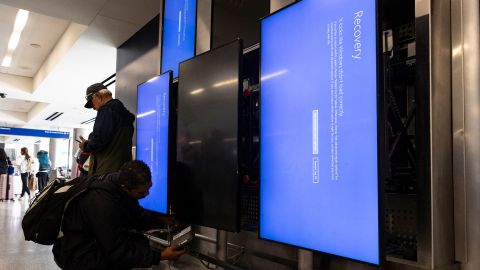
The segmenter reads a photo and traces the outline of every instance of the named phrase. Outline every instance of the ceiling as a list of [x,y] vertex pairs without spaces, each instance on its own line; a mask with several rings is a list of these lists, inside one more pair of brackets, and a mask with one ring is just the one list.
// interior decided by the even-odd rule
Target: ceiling
[[26,113],[30,111],[37,103],[37,102],[28,101],[28,100],[8,99],[2,99],[4,98],[0,99],[0,108],[5,111],[21,112]]
[[[85,90],[90,84],[104,80],[116,72],[116,49],[144,25],[159,13],[161,0],[41,0],[0,0],[0,61],[4,57],[17,12],[19,8],[30,11],[29,18],[21,36],[19,44],[14,53],[12,63],[9,68],[0,67],[0,93],[6,93],[6,99],[0,99],[0,125],[29,128],[52,129],[91,128],[91,125],[80,124],[96,116],[96,111],[83,109]],[[55,112],[64,113],[53,121],[44,120]]]
[[[69,25],[68,21],[63,20],[35,13],[30,13],[26,26],[22,34],[17,48],[14,53],[11,66],[8,68],[0,66],[0,72],[9,74],[29,77],[33,77],[41,66]],[[18,9],[10,7],[4,5],[0,5],[0,14],[2,14],[0,21],[0,56],[3,58],[7,50],[7,47],[15,18]]]

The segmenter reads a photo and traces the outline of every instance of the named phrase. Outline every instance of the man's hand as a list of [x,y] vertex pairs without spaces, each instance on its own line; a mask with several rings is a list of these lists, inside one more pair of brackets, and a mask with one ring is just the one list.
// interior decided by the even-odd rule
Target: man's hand
[[84,146],[85,148],[85,142],[88,140],[85,140],[82,136],[78,137],[80,138],[79,147],[82,151],[85,151]]
[[168,247],[161,251],[161,259],[164,260],[176,260],[182,255],[185,253],[185,250],[180,247]]

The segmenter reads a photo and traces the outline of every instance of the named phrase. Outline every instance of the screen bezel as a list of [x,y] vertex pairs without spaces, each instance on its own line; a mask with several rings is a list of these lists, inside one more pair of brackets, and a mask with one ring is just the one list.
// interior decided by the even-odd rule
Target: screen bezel
[[[385,238],[384,233],[385,229],[384,214],[384,180],[387,174],[384,168],[386,164],[386,149],[385,120],[386,122],[385,96],[382,90],[383,82],[383,69],[382,38],[382,33],[381,22],[382,16],[380,0],[374,0],[375,4],[376,52],[376,68],[377,124],[377,164],[378,182],[377,186],[378,194],[378,231],[379,241],[378,245],[379,263],[376,264],[347,257],[311,249],[296,245],[265,238],[260,235],[262,225],[260,221],[261,211],[260,207],[262,199],[260,195],[259,200],[259,219],[258,238],[270,242],[306,250],[334,258],[338,258],[363,264],[378,267],[383,267],[386,263],[386,258],[384,249],[385,245]],[[262,89],[261,76],[261,63],[262,25],[261,21],[283,11],[296,4],[304,0],[297,0],[274,12],[260,19],[260,76],[259,80],[260,86],[260,94]],[[262,136],[261,118],[262,120],[262,110],[260,110],[260,119],[259,123],[260,129],[260,145]],[[261,93],[259,99],[259,103],[260,109],[262,102]],[[261,194],[261,180],[260,178],[259,193]],[[262,155],[260,150],[259,156]],[[261,172],[261,165],[259,169]]]
[[[172,71],[172,77],[173,75],[173,71],[171,70],[162,70],[163,54],[164,54],[163,50],[164,32],[164,25],[165,19],[164,21],[165,7],[165,2],[169,0],[164,0],[163,2],[162,0],[161,29],[161,38],[159,46],[160,48],[160,74],[163,74],[167,72]],[[197,30],[198,25],[197,21],[198,17],[198,0],[195,0],[195,18],[194,43],[193,56],[178,63],[178,73],[179,75],[179,64],[198,55],[196,53],[197,45]],[[173,79],[177,79],[180,77],[178,76],[177,77],[173,77]]]
[[[174,176],[175,175],[176,147],[176,112],[177,92],[175,88],[175,84],[173,82],[173,72],[170,70],[162,74],[158,75],[151,78],[157,78],[169,73],[169,114],[168,121],[169,119],[168,130],[168,150],[167,159],[168,163],[167,166],[168,170],[167,175],[167,212],[165,213],[160,212],[149,209],[145,209],[150,211],[164,215],[171,215],[171,194]],[[144,84],[148,83],[148,80],[137,85],[137,113],[135,116],[135,120],[137,120],[138,110],[138,94],[140,86]],[[138,138],[138,132],[137,133],[135,145],[135,159],[138,160],[138,150],[137,146]],[[138,125],[138,121],[135,121],[135,130],[138,131]]]
[[[243,44],[242,39],[236,37],[236,39],[215,48],[202,53],[192,58],[183,61],[179,63],[179,65],[186,62],[195,60],[194,58],[213,53],[217,50],[230,45],[234,43],[239,43],[238,57],[239,57],[238,68],[238,84],[237,86],[238,90],[237,123],[240,123],[240,119],[241,107],[240,105],[242,96],[242,74],[241,74],[243,63]],[[237,155],[236,167],[237,165],[237,199],[237,206],[236,217],[237,221],[235,225],[235,229],[231,230],[227,228],[213,227],[208,226],[203,224],[195,224],[198,225],[218,229],[224,230],[230,232],[239,232],[241,229],[241,207],[240,203],[241,189],[240,175],[238,173],[238,169],[240,164],[241,158],[239,152]],[[239,146],[242,129],[239,124],[237,131],[237,150]],[[181,80],[178,80],[178,93],[180,90]],[[175,140],[178,126],[177,124],[175,131]],[[176,115],[178,120],[178,109]],[[177,97],[177,107],[179,100]],[[180,74],[180,66],[179,68],[179,76]],[[178,161],[175,159],[176,163]]]

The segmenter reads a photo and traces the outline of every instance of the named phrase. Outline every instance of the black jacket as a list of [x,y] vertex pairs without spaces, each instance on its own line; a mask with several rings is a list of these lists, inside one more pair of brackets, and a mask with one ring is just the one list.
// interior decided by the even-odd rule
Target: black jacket
[[152,213],[142,208],[136,199],[130,197],[116,184],[111,180],[119,175],[115,173],[106,176],[102,181],[94,182],[85,193],[73,201],[65,214],[62,229],[64,236],[55,242],[53,249],[55,260],[62,269],[77,270],[89,270],[147,268],[160,262],[160,252],[151,249],[147,238],[142,234],[133,231],[136,230],[147,230],[161,225]]
[[4,160],[0,160],[0,174],[7,174],[8,170],[8,166],[12,164],[11,163],[9,159],[8,158]]
[[128,111],[120,101],[116,99],[112,99],[99,108],[92,133],[89,136],[88,140],[85,145],[85,151],[91,153],[93,158],[91,158],[90,163],[89,175],[101,175],[106,173],[115,172],[126,162],[132,160],[132,139],[134,128],[133,124],[135,117],[132,113]]

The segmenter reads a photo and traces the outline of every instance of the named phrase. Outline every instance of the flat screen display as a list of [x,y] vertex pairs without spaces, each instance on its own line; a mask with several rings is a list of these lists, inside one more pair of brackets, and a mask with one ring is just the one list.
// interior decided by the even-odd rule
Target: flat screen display
[[161,71],[165,72],[172,69],[174,78],[178,77],[178,64],[183,61],[188,59],[194,56],[195,52],[196,10],[196,0],[165,0],[164,5],[163,21],[162,44]]
[[239,231],[239,183],[237,174],[238,166],[238,110],[240,91],[239,86],[241,45],[241,41],[235,41],[186,61],[180,64],[180,74],[178,98],[177,158],[178,174],[175,181],[176,215],[194,224],[230,231]]
[[261,157],[260,203],[260,237],[275,241],[373,264],[379,264],[379,216],[377,136],[376,5],[375,0],[335,0],[303,0],[262,20],[261,31]]
[[169,130],[170,102],[172,74],[169,72],[162,75],[155,77],[144,83],[138,85],[137,122],[137,128],[136,159],[144,161],[149,166],[152,176],[152,186],[150,190],[150,194],[139,202],[141,206],[147,209],[168,215],[168,197],[169,155]]

